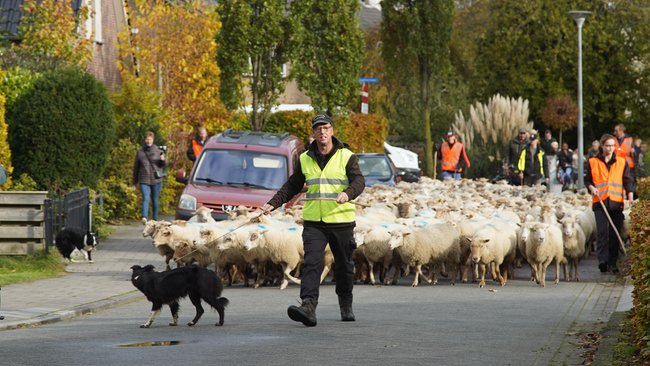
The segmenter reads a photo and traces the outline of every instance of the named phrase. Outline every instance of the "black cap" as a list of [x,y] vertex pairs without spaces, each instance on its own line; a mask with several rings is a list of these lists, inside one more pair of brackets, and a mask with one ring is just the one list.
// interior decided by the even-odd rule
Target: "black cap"
[[320,114],[318,115],[317,115],[311,120],[312,124],[312,129],[321,124],[332,124],[333,120],[332,122],[332,118],[326,115]]

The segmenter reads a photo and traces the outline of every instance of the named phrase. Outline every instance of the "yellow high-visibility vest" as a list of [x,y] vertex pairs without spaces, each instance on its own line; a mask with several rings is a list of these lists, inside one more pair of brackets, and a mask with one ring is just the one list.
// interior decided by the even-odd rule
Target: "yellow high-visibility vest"
[[339,193],[343,192],[349,185],[348,178],[346,174],[346,166],[350,158],[353,154],[349,149],[343,148],[337,150],[327,163],[322,171],[316,161],[312,158],[306,152],[300,155],[300,160],[302,171],[306,179],[307,189],[306,198],[306,202],[303,209],[303,217],[305,221],[322,221],[326,223],[345,223],[354,222],[356,218],[354,205],[348,202],[343,204],[339,204],[335,201]]

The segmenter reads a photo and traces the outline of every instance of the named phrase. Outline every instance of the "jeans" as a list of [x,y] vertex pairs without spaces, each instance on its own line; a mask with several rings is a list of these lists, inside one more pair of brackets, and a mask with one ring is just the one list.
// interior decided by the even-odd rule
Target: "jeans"
[[441,180],[450,179],[460,180],[461,178],[461,174],[460,172],[442,171],[441,172]]
[[567,168],[560,169],[560,177],[563,183],[569,185],[572,183],[572,167],[565,167]]
[[151,185],[140,183],[140,189],[143,197],[142,204],[142,208],[141,210],[143,218],[148,218],[148,210],[150,202],[152,206],[152,220],[158,220],[159,196],[162,184],[163,182]]

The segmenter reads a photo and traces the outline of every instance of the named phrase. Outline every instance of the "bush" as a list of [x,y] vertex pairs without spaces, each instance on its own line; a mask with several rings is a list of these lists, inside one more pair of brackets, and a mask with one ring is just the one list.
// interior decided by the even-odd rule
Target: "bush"
[[310,112],[295,110],[297,111],[284,111],[273,113],[267,122],[265,128],[266,132],[281,133],[288,132],[296,136],[304,142],[306,142],[311,134],[311,126],[310,122],[314,115],[314,112]]
[[384,148],[383,144],[386,139],[388,132],[388,120],[383,116],[375,114],[367,114],[353,113],[348,116],[343,116],[335,117],[334,121],[334,125],[336,136],[349,145],[353,152],[384,153]]
[[81,70],[73,68],[65,68],[46,73],[34,83],[33,88],[20,97],[10,113],[9,140],[13,156],[13,163],[16,174],[27,173],[37,182],[40,188],[46,188],[55,183],[65,190],[78,184],[95,188],[108,159],[110,148],[114,142],[115,124],[113,110],[104,86],[91,75]]
[[633,296],[633,302],[634,306],[632,310],[631,321],[635,331],[635,341],[641,357],[647,362],[650,362],[650,271],[647,269],[650,268],[650,200],[648,200],[648,192],[650,192],[650,179],[646,178],[638,181],[638,188],[640,200],[632,209],[631,214],[631,226],[630,230],[631,240],[630,256],[631,276],[634,285]]
[[118,177],[112,176],[101,180],[98,185],[98,189],[102,191],[103,195],[102,216],[106,221],[115,221],[123,219],[136,219],[139,215],[140,202],[139,191],[136,187],[131,184],[131,178],[127,181]]

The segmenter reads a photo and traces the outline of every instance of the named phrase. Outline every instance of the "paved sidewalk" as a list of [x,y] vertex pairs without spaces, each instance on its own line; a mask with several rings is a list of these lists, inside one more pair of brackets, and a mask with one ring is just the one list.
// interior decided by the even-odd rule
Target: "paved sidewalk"
[[93,254],[94,263],[81,262],[68,264],[65,276],[6,286],[1,291],[0,315],[6,318],[0,322],[0,330],[12,329],[54,322],[88,313],[124,302],[142,299],[142,294],[135,289],[130,281],[131,266],[135,264],[153,264],[161,271],[164,267],[164,260],[152,246],[151,239],[142,237],[142,226],[138,221],[127,225],[115,226],[115,231],[108,240],[98,243],[98,249]]

